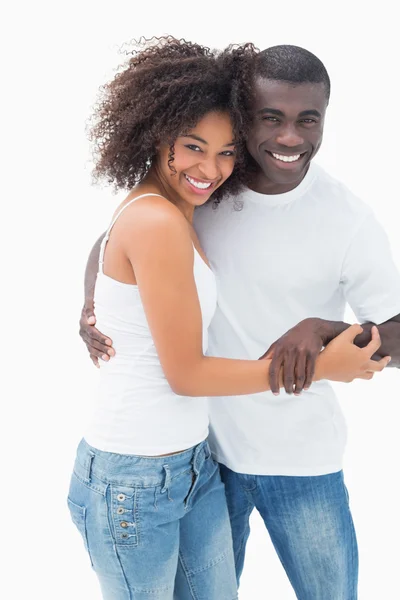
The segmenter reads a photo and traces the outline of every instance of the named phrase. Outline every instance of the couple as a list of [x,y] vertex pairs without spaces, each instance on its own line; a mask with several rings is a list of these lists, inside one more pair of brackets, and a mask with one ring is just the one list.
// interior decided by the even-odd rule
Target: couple
[[[330,88],[329,76],[320,60],[306,50],[292,46],[280,46],[259,52],[250,45],[215,53],[197,45],[168,38],[142,48],[106,88],[92,132],[97,152],[96,174],[129,191],[106,232],[92,250],[86,273],[86,300],[80,330],[95,363],[102,359],[93,418],[78,449],[68,499],[72,518],[82,534],[105,599],[226,600],[237,598],[237,585],[243,566],[250,514],[255,507],[260,512],[296,594],[302,600],[348,600],[357,598],[357,545],[341,468],[346,428],[335,396],[327,380],[350,381],[356,377],[367,379],[387,365],[400,365],[400,278],[392,262],[387,240],[368,207],[311,161],[320,147]],[[341,321],[347,300],[364,326],[350,326]],[[93,327],[93,292],[96,322],[101,333]]]

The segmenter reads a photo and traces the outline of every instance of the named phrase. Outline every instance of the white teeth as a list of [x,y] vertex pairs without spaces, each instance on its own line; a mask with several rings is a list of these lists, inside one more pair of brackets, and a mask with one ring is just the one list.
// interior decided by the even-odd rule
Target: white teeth
[[280,160],[284,162],[293,162],[297,161],[300,157],[301,155],[299,154],[290,156],[286,156],[273,153],[271,153],[274,158],[278,160]]
[[209,184],[197,181],[186,175],[185,174],[186,179],[195,187],[199,189],[207,189],[213,184],[209,183]]

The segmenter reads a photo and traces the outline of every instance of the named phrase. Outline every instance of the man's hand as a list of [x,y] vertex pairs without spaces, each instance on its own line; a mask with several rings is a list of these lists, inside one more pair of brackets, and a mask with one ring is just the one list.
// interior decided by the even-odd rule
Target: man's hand
[[271,390],[275,395],[279,395],[279,376],[282,368],[284,389],[289,394],[300,395],[303,390],[309,389],[313,380],[316,360],[322,349],[328,342],[327,336],[321,320],[317,318],[308,318],[299,323],[271,345],[267,352],[259,359],[272,359],[269,372]]
[[115,355],[115,351],[112,347],[112,340],[104,336],[99,330],[94,327],[96,320],[93,309],[93,305],[89,306],[86,303],[81,313],[79,334],[87,346],[90,356],[95,366],[100,368],[98,360],[100,358],[105,361],[108,361],[111,357]]

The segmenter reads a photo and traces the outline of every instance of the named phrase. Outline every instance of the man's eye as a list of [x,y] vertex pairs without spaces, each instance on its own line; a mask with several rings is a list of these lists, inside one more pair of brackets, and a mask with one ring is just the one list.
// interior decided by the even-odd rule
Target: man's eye
[[202,151],[200,147],[196,145],[192,144],[187,145],[184,147],[188,147],[187,148],[196,152],[200,152]]
[[307,124],[312,124],[317,122],[313,119],[303,119],[299,122]]
[[270,116],[264,116],[263,115],[262,120],[272,122],[278,122],[278,119],[276,117]]

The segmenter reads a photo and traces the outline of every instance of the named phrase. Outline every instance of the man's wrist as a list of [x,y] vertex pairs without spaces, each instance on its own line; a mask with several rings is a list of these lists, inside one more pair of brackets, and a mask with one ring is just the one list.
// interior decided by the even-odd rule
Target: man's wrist
[[94,305],[94,300],[93,296],[88,297],[86,296],[85,295],[84,302],[84,309],[92,309],[93,311]]
[[308,318],[303,321],[307,326],[311,328],[316,335],[320,336],[323,346],[325,346],[342,331],[338,331],[338,322],[330,321],[325,320],[320,318],[312,317],[313,318]]

